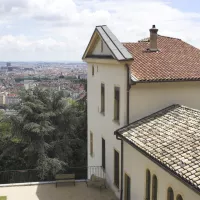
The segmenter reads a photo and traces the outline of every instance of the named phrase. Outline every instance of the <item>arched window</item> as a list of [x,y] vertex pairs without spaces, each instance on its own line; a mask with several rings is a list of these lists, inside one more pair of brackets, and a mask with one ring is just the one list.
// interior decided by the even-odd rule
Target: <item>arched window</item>
[[150,192],[151,184],[150,186],[151,182],[151,174],[149,170],[147,168],[146,173],[146,196],[145,200],[150,200]]
[[182,196],[181,195],[177,195],[177,196],[176,200],[183,200]]
[[172,188],[170,187],[169,186],[167,193],[167,200],[174,200],[174,193]]
[[158,183],[156,175],[153,175],[152,184],[152,200],[157,200],[157,191]]

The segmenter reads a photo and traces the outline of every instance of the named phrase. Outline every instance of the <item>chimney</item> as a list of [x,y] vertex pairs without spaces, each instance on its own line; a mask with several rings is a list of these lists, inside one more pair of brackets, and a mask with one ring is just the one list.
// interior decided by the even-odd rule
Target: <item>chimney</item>
[[158,30],[155,25],[152,25],[152,28],[150,30],[150,46],[149,50],[152,51],[158,51],[157,44],[157,34]]

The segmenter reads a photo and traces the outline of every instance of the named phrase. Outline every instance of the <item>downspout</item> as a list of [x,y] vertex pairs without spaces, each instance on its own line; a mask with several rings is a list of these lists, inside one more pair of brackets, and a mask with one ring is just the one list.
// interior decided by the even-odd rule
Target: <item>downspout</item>
[[123,140],[121,138],[121,189],[120,196],[120,200],[123,200],[123,161],[124,159],[123,154],[124,148],[123,144]]
[[[124,165],[123,167],[124,159],[124,146],[123,141],[117,134],[117,130],[113,133],[116,135],[116,139],[121,141],[121,185],[120,196],[120,200],[123,200],[123,177]],[[127,92],[126,90],[127,95],[126,110],[127,117],[126,115],[127,122],[127,126],[129,123],[129,98],[130,94],[129,96],[130,93],[129,93],[131,86],[129,80],[130,74],[129,69],[129,65],[127,64],[125,65],[127,72]]]
[[[121,185],[120,200],[123,200],[123,182],[124,184],[123,180],[124,178],[123,174],[124,176],[123,170],[124,172],[124,145],[123,140],[118,137],[116,138],[121,140]],[[127,92],[126,90],[127,95],[126,110],[127,117],[126,115],[127,121],[127,126],[129,123],[129,104],[130,94],[129,92],[131,87],[129,81],[130,74],[129,69],[129,65],[127,64],[124,66],[126,67],[127,75]]]
[[127,111],[126,114],[127,112],[127,125],[129,125],[129,103],[130,99],[129,101],[130,97],[129,92],[131,87],[130,82],[129,78],[130,80],[130,76],[129,65],[127,64],[125,65],[127,69],[127,109],[126,107]]

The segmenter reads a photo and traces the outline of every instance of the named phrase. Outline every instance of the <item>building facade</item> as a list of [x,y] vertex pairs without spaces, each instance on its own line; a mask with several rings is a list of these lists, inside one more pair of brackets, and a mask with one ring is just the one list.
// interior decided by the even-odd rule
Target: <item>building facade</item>
[[[87,62],[88,66],[88,86],[87,90],[88,110],[88,166],[102,166],[106,173],[106,178],[109,185],[120,199],[130,200],[131,199],[145,199],[145,171],[148,166],[152,174],[159,174],[159,182],[163,185],[158,187],[159,192],[159,199],[166,199],[163,192],[169,183],[174,183],[175,196],[196,199],[200,197],[199,195],[176,179],[172,175],[165,171],[147,158],[139,153],[128,144],[114,134],[120,128],[126,126],[135,121],[173,104],[180,104],[195,108],[200,110],[200,104],[199,100],[200,94],[200,51],[178,39],[167,37],[157,35],[157,29],[153,26],[150,30],[150,37],[135,43],[120,43],[110,30],[105,26],[97,26],[94,32],[83,56],[83,60]],[[126,190],[130,190],[130,196],[124,195]],[[131,188],[127,188],[127,184],[132,181]],[[196,57],[190,58],[191,52]],[[184,49],[184,56],[180,53]],[[152,200],[156,199],[151,197]]]

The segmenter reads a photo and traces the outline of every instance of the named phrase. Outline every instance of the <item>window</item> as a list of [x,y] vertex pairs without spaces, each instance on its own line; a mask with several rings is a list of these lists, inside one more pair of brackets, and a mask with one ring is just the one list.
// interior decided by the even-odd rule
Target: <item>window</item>
[[103,84],[101,84],[101,113],[105,113],[105,85]]
[[153,175],[152,184],[152,200],[157,200],[157,190],[158,184],[157,183],[157,179],[156,175]]
[[114,94],[114,120],[119,121],[120,107],[120,88],[119,87],[115,87]]
[[114,183],[117,187],[118,189],[119,187],[119,154],[115,149],[114,152]]
[[92,76],[94,76],[94,66],[92,64]]
[[105,141],[102,137],[102,166],[105,171],[105,164],[106,166],[105,159]]
[[125,175],[125,188],[124,193],[125,191],[124,196],[125,198],[123,199],[127,200],[131,200],[131,182],[130,178],[126,173]]
[[90,132],[90,155],[93,156],[93,134],[94,133]]
[[182,196],[181,195],[177,195],[177,196],[176,200],[183,200]]
[[101,52],[103,52],[103,40],[101,40]]
[[145,200],[150,200],[150,192],[151,184],[150,186],[151,180],[151,175],[149,170],[147,168],[146,173],[146,196]]
[[172,188],[170,187],[169,186],[167,193],[167,200],[174,200],[174,193]]

